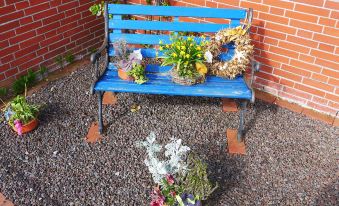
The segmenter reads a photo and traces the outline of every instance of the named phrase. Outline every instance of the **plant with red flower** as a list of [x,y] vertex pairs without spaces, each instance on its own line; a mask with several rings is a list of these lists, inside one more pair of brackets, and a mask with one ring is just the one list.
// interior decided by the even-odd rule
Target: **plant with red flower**
[[166,198],[162,195],[159,187],[156,187],[151,193],[151,198],[152,200],[150,205],[153,206],[163,206],[165,199]]
[[166,175],[166,180],[169,185],[173,185],[174,183],[174,179],[173,175],[169,174]]

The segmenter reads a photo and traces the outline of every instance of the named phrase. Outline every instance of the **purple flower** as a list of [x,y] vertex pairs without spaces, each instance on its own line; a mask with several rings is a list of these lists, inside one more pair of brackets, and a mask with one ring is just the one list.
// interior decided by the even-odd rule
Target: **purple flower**
[[128,57],[128,59],[123,59],[117,62],[116,65],[119,68],[125,71],[126,72],[131,71],[134,65],[136,65],[141,64],[141,60],[139,58],[137,53],[130,53]]
[[199,200],[195,200],[195,199],[194,195],[185,193],[184,192],[181,196],[181,198],[185,206],[202,206],[201,201]]
[[22,124],[20,120],[15,120],[14,123],[14,125],[17,130],[19,136],[23,135],[22,134]]

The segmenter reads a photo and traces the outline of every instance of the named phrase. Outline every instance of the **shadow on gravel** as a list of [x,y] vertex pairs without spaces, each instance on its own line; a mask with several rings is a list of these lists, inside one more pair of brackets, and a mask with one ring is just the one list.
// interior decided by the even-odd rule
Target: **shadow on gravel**
[[208,144],[208,148],[205,144],[200,144],[193,146],[193,150],[196,151],[198,156],[204,159],[204,160],[208,165],[208,174],[213,186],[217,183],[218,187],[212,194],[204,204],[204,205],[211,206],[221,205],[221,196],[228,196],[229,191],[239,186],[244,178],[244,174],[243,170],[245,167],[246,162],[244,161],[244,157],[236,155],[231,155],[226,152],[226,148],[223,146],[224,142],[215,143],[211,140]]
[[228,191],[235,187],[238,187],[243,178],[244,174],[241,172],[244,167],[245,163],[241,157],[237,156],[232,156],[228,154],[224,151],[221,151],[219,155],[209,156],[207,161],[208,165],[210,178],[213,184],[218,183],[218,187],[205,203],[205,204],[209,206],[220,205],[220,197],[228,193]]
[[253,104],[250,104],[250,105],[247,109],[245,116],[248,115],[250,110],[254,111],[253,112],[253,115],[251,115],[251,119],[249,121],[245,122],[244,133],[246,139],[246,134],[252,127],[253,129],[256,124],[258,119],[261,119],[261,115],[266,112],[264,111],[270,110],[268,111],[274,114],[276,114],[278,111],[278,106],[274,104],[270,104],[262,101],[257,101]]
[[46,122],[47,122],[54,119],[58,117],[62,117],[62,115],[60,114],[67,115],[69,112],[63,106],[58,103],[48,103],[44,105],[43,104],[39,114],[39,119],[41,123]]
[[329,185],[319,192],[320,194],[320,195],[315,201],[315,205],[339,205],[339,194],[338,189],[339,185],[339,181],[338,177],[335,181],[330,183]]
[[164,102],[168,105],[173,106],[179,106],[177,105],[186,106],[203,106],[216,104],[220,104],[220,98],[210,98],[202,97],[198,99],[196,97],[180,96],[176,96],[175,99],[171,96],[155,95],[144,95],[143,98],[150,101],[148,101],[150,106],[157,106],[160,104],[162,105]]

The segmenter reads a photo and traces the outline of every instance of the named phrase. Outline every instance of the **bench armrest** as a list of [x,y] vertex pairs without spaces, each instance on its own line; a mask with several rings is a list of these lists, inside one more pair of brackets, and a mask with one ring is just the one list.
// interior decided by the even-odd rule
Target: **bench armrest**
[[252,85],[253,84],[255,75],[253,74],[258,71],[259,71],[260,67],[260,62],[257,61],[253,59],[251,59],[251,76],[248,83],[248,81],[245,81],[248,87],[252,90],[252,94],[251,103],[254,103],[255,101],[255,92]]
[[251,61],[251,75],[250,84],[251,88],[254,80],[254,73],[259,71],[260,69],[260,62],[257,61],[253,59]]
[[100,78],[103,73],[104,72],[100,72],[99,59],[100,58],[103,51],[106,50],[105,59],[105,61],[103,65],[105,69],[107,68],[109,60],[108,51],[109,44],[108,43],[108,5],[106,1],[105,4],[104,8],[104,12],[105,30],[105,36],[104,41],[100,48],[94,53],[90,56],[90,60],[92,64],[95,68],[95,81],[92,83],[91,88],[90,90],[93,95],[94,91],[94,86],[95,84]]
[[108,44],[107,43],[108,41],[106,37],[105,37],[104,41],[102,45],[95,53],[91,54],[90,59],[91,63],[94,64],[95,64],[98,59],[100,58],[101,54],[104,50],[105,49],[106,49]]
[[108,19],[108,14],[107,10],[108,6],[107,2],[105,2],[104,7],[104,13],[103,13],[105,24],[105,36],[104,41],[102,45],[96,52],[91,55],[90,59],[92,64],[95,64],[101,55],[101,54],[103,50],[108,48]]

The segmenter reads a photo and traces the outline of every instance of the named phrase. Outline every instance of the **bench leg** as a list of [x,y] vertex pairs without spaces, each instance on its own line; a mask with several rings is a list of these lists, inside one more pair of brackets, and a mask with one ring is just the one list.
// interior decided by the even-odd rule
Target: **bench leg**
[[103,127],[102,112],[102,100],[104,92],[98,92],[98,112],[99,118],[98,116],[99,128],[99,132],[101,135],[103,131]]
[[238,142],[240,142],[244,139],[242,139],[244,132],[244,118],[245,112],[247,105],[248,102],[245,100],[246,101],[241,101],[240,106],[241,110],[240,111],[240,121],[238,131],[237,138]]

